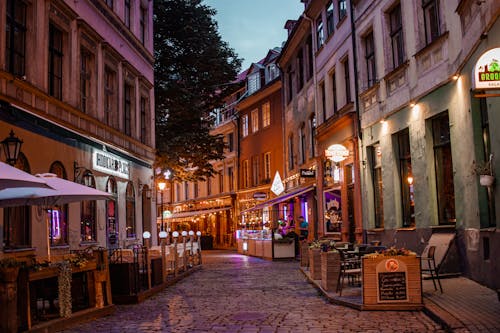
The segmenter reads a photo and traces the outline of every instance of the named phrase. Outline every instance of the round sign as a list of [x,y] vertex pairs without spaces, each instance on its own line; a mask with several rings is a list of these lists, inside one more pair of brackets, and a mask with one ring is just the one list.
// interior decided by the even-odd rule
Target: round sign
[[329,146],[325,152],[326,157],[330,158],[332,161],[336,162],[340,162],[346,159],[349,155],[349,150],[344,146],[340,144],[335,144],[330,146]]
[[397,260],[393,259],[388,259],[385,263],[385,267],[387,271],[392,272],[398,271],[399,268],[399,264]]

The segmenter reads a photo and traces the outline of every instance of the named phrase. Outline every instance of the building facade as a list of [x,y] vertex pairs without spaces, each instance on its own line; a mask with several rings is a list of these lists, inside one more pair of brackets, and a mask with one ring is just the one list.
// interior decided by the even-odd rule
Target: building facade
[[151,195],[155,142],[154,125],[152,1],[77,1],[7,0],[0,3],[0,71],[1,89],[0,136],[6,137],[11,130],[24,141],[16,166],[33,174],[50,172],[67,179],[110,193],[113,199],[102,201],[91,201],[50,208],[50,215],[34,207],[6,208],[0,211],[0,220],[2,224],[2,248],[4,252],[15,251],[19,254],[25,251],[44,257],[50,251],[55,255],[90,246],[112,248],[125,247],[142,242],[142,232],[152,230],[154,223]]
[[[493,288],[500,287],[498,276],[500,262],[492,254],[499,251],[498,212],[498,186],[481,186],[475,167],[483,161],[493,161],[493,174],[499,170],[496,162],[498,137],[492,129],[499,123],[497,94],[492,94],[491,88],[498,88],[494,74],[490,77],[488,70],[493,73],[497,59],[493,56],[486,63],[483,57],[488,51],[497,50],[500,45],[498,37],[500,3],[493,1],[358,1],[354,8],[359,81],[362,136],[360,150],[363,190],[363,218],[367,240],[381,240],[383,244],[409,248],[420,253],[433,235],[447,233],[454,237],[452,244],[456,251],[457,263],[454,268],[469,277]],[[474,81],[485,78],[482,86]],[[475,67],[482,58],[483,64]]]

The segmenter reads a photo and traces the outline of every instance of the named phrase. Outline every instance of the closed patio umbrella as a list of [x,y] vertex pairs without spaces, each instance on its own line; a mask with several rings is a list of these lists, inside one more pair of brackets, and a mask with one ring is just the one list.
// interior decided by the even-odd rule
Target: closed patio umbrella
[[0,190],[0,207],[8,207],[28,205],[37,205],[47,207],[81,201],[88,200],[102,200],[110,198],[110,194],[90,187],[57,177],[55,174],[46,173],[44,174],[37,174],[35,178],[40,179],[51,188],[34,188],[32,187],[20,189],[11,188]]
[[39,188],[50,188],[42,178],[34,176],[30,174],[2,162],[0,162],[0,190],[8,189],[13,188],[24,188],[28,187]]

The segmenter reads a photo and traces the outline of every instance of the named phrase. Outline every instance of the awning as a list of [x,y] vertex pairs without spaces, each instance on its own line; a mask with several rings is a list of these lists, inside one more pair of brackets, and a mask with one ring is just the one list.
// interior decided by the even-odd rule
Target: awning
[[255,206],[245,210],[241,211],[241,214],[255,210],[262,209],[269,206],[280,203],[289,199],[303,194],[314,190],[315,189],[315,185],[311,185],[311,186],[304,188],[298,189],[289,193],[284,194],[280,196],[261,203]]
[[217,208],[202,210],[173,213],[167,220],[172,219],[178,218],[182,218],[194,216],[203,215],[231,209],[231,207],[220,207],[222,208]]

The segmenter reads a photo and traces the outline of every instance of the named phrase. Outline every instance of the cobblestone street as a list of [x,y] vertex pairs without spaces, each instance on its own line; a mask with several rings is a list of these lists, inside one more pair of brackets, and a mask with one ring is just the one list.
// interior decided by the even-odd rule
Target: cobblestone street
[[204,251],[203,268],[160,293],[140,304],[123,306],[118,306],[114,315],[73,327],[65,332],[251,332],[411,332],[445,332],[422,312],[360,311],[328,303],[306,279],[300,271],[297,261],[274,262],[223,251]]

